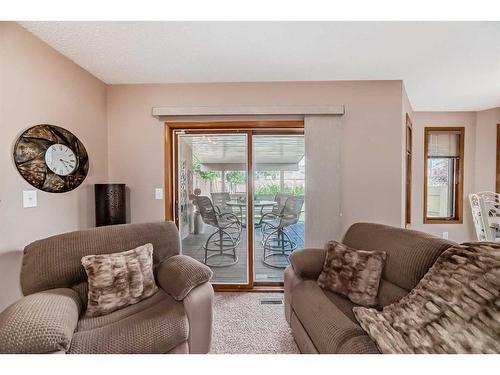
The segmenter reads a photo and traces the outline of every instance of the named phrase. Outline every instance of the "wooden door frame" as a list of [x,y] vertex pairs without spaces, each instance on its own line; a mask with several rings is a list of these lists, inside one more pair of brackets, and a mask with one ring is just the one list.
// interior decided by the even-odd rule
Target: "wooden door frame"
[[[178,203],[174,201],[178,198],[178,188],[174,177],[177,172],[178,156],[178,143],[175,139],[177,131],[183,131],[187,134],[247,134],[247,193],[248,211],[247,216],[253,221],[253,141],[252,136],[269,134],[280,135],[304,134],[304,120],[284,120],[282,121],[232,121],[224,122],[220,121],[212,122],[207,121],[191,122],[165,121],[165,151],[164,155],[165,167],[165,220],[174,221],[179,229],[179,224],[173,214]],[[214,290],[219,291],[283,292],[283,283],[267,282],[254,282],[254,229],[252,221],[252,225],[247,226],[248,234],[247,238],[248,254],[248,284],[214,284]]]

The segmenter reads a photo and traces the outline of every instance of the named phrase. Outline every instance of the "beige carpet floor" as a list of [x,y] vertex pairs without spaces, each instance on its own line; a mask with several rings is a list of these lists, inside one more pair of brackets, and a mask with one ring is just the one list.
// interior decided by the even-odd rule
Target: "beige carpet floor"
[[295,354],[299,352],[285,318],[283,304],[271,305],[263,305],[259,303],[262,298],[284,298],[282,293],[240,293],[220,292],[215,294],[214,309],[214,324],[211,353],[216,354]]

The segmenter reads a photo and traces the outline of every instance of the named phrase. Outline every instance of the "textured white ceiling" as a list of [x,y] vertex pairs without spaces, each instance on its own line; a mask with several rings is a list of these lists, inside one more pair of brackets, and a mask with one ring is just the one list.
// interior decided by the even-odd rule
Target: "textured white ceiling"
[[411,104],[415,110],[480,110],[500,105],[500,22],[50,22],[20,22],[23,26],[75,62],[108,84],[196,82],[249,82],[272,81],[377,80],[403,79]]

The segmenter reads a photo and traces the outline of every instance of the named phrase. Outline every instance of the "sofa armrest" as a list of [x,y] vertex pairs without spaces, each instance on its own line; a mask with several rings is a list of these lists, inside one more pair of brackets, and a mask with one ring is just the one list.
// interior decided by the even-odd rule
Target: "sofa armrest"
[[380,354],[375,343],[371,339],[368,335],[365,334],[361,335],[354,335],[350,337],[342,344],[338,350],[337,354]]
[[326,251],[325,249],[315,249],[311,248],[309,249],[303,249],[294,251],[290,256],[290,263],[293,269],[297,276],[304,279],[317,279],[322,271],[324,262],[325,261]]
[[192,289],[200,285],[209,281],[212,277],[213,273],[209,267],[188,256],[182,255],[175,255],[163,261],[158,268],[157,277],[158,283],[163,290],[177,300],[180,301],[184,299]]
[[0,353],[27,353],[31,354],[40,353],[66,352],[69,348],[82,308],[82,304],[78,295],[74,290],[66,288],[59,288],[36,293],[24,297],[7,308],[0,315]]
[[204,354],[209,353],[211,345],[213,322],[213,304],[214,292],[211,283],[204,283],[196,287],[191,290],[184,299],[183,303],[189,323],[189,333],[188,342],[190,354]]

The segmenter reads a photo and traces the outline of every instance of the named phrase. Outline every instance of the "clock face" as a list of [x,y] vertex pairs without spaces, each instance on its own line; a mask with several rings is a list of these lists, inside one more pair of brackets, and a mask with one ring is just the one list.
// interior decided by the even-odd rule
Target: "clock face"
[[60,176],[66,176],[72,173],[76,170],[77,164],[77,160],[75,154],[68,146],[61,144],[54,144],[48,148],[45,154],[45,161],[47,166],[51,171]]
[[68,192],[78,187],[86,178],[89,166],[89,159],[85,148],[81,141],[71,132],[63,128],[53,125],[43,124],[34,126],[23,132],[16,142],[13,155],[16,167],[23,178],[34,187],[47,192],[58,193]]

